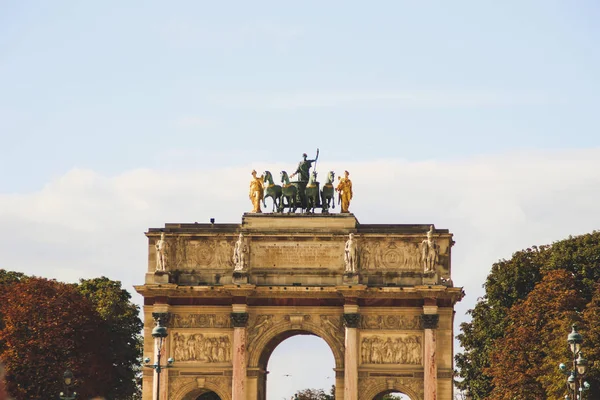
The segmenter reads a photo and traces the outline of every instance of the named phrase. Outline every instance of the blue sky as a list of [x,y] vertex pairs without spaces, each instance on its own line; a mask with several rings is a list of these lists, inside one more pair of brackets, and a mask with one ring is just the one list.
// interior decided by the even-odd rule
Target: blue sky
[[0,174],[0,192],[31,191],[74,167],[89,168],[112,175],[129,168],[179,168],[243,164],[257,159],[285,161],[319,146],[329,159],[367,160],[389,158],[416,160],[448,158],[534,148],[573,148],[597,146],[600,54],[596,49],[599,37],[600,5],[594,1],[488,1],[438,2],[392,1],[371,3],[342,1],[320,2],[210,2],[206,1],[80,2],[4,2],[0,16],[0,127],[4,150],[0,169],[10,171],[19,165],[19,174]]
[[[493,262],[517,250],[599,228],[596,199],[600,196],[600,51],[600,4],[596,1],[387,1],[219,2],[197,1],[160,2],[0,1],[0,205],[0,253],[7,268],[65,280],[104,275],[121,280],[128,288],[143,281],[146,245],[143,230],[170,222],[209,221],[238,222],[247,208],[247,184],[250,170],[295,168],[301,154],[320,148],[319,171],[350,169],[355,189],[352,210],[363,223],[434,223],[455,233],[453,278],[456,285],[465,287],[467,295],[457,308],[456,329],[483,291],[481,286]],[[282,392],[290,387],[273,373],[271,382]],[[288,343],[274,354],[292,354]],[[315,364],[330,365],[330,355]],[[286,356],[273,361],[285,366]]]

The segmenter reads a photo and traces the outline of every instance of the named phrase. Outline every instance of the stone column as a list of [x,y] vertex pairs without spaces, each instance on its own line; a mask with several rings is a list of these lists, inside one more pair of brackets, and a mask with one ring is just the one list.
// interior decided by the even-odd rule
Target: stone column
[[[424,332],[424,400],[437,400],[437,378],[436,341],[436,330],[438,326],[439,319],[439,315],[435,313],[426,313],[431,310],[424,310],[427,312],[421,315]],[[435,307],[435,312],[437,312],[437,307]],[[434,307],[426,307],[430,309]]]
[[358,313],[354,312],[352,313],[344,313],[345,337],[345,352],[344,375],[344,400],[358,400],[358,326],[360,317]]
[[246,400],[246,385],[247,369],[246,336],[246,327],[249,316],[247,312],[234,312],[231,313],[231,320],[233,328],[233,337],[232,362],[233,366],[232,387],[232,400]]

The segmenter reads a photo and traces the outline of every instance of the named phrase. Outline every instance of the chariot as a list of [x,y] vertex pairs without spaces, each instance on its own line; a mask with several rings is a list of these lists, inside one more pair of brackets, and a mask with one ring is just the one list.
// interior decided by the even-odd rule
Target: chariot
[[264,191],[263,204],[266,210],[266,199],[271,198],[273,203],[272,212],[282,213],[287,209],[287,213],[294,213],[299,209],[304,213],[314,213],[316,208],[321,208],[321,213],[328,214],[330,208],[335,208],[334,190],[333,183],[335,175],[333,171],[329,171],[326,181],[322,188],[317,180],[317,172],[313,171],[310,175],[308,182],[302,181],[290,181],[289,177],[286,171],[281,171],[281,185],[275,184],[272,175],[270,171],[265,171],[263,175]]

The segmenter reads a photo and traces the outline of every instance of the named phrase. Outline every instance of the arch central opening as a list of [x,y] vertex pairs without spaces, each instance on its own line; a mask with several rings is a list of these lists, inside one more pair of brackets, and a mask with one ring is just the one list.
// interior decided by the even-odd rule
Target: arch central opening
[[410,396],[401,392],[400,392],[393,390],[388,390],[378,394],[373,400],[411,400]]
[[221,399],[215,392],[209,391],[198,396],[195,400],[221,400]]
[[273,338],[264,348],[259,360],[259,370],[264,371],[262,383],[259,379],[258,394],[258,400],[273,399],[291,399],[298,391],[307,390],[322,391],[329,396],[336,381],[335,368],[335,360],[333,352],[328,343],[316,334],[303,330],[291,330],[282,333]]

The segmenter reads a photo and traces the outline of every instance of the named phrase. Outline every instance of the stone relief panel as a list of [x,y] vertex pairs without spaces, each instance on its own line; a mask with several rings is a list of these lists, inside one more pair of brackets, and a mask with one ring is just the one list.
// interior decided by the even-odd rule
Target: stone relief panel
[[320,324],[322,328],[326,331],[335,339],[339,342],[342,343],[344,335],[344,328],[342,320],[343,316],[320,315]]
[[223,363],[231,361],[231,341],[229,335],[191,333],[174,333],[172,339],[172,353],[175,359],[180,362],[192,361],[202,363]]
[[422,364],[422,339],[420,335],[398,335],[390,336],[366,335],[361,337],[361,360],[362,364],[401,364],[418,365]]
[[180,391],[181,392],[184,387],[189,386],[195,386],[197,381],[193,378],[177,378],[173,378],[169,379],[169,399],[173,399],[177,397]]
[[276,241],[267,241],[265,242],[255,242],[251,244],[251,254],[250,265],[254,268],[280,268],[284,269],[303,268],[329,268],[332,266],[344,266],[344,241],[337,242],[329,241],[325,242],[305,241],[288,242]]
[[232,256],[234,247],[234,238],[213,238],[201,240],[190,240],[181,236],[172,238],[167,238],[167,244],[169,261],[168,262],[169,270],[186,270],[207,268],[222,269],[229,269],[233,268]]
[[255,339],[272,326],[276,320],[275,316],[271,314],[263,315],[251,316],[248,324],[247,337],[247,342],[249,347],[253,343]]
[[[392,270],[396,271],[417,272],[428,272],[433,271],[436,267],[446,263],[448,246],[443,244],[448,241],[435,241],[435,258],[430,255],[428,251],[424,251],[423,243],[419,242],[405,241],[390,239],[382,240],[370,239],[364,239],[361,243],[359,253],[361,269],[365,271]],[[427,266],[426,271],[423,266]]]
[[231,328],[231,323],[230,314],[175,314],[171,316],[168,327],[172,328]]
[[422,328],[421,316],[419,315],[412,316],[398,315],[377,315],[361,314],[360,325],[359,325],[361,329],[379,329],[402,330],[421,330]]

